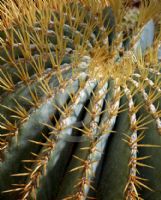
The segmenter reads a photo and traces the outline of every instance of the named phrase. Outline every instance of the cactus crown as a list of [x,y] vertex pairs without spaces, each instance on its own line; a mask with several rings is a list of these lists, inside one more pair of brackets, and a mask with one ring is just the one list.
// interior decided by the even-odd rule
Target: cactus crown
[[159,15],[161,8],[158,0],[142,1],[139,8],[131,8],[128,0],[100,0],[74,0],[70,1],[48,0],[1,0],[0,5],[0,93],[0,179],[0,188],[2,199],[20,200],[37,199],[62,199],[67,200],[102,199],[117,200],[115,199],[138,200],[145,199],[158,200],[161,195],[161,163],[159,157],[161,153],[160,147],[161,143],[160,98],[161,92],[159,51],[161,38]]

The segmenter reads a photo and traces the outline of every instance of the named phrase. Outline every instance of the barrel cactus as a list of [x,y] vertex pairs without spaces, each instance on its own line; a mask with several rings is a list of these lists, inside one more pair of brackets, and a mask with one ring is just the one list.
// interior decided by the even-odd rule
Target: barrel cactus
[[87,199],[110,200],[161,200],[161,125],[160,98],[161,94],[160,57],[161,35],[159,14],[161,10],[161,6],[157,0],[147,1],[141,1],[139,7],[134,7],[125,0],[80,0],[65,1],[53,0],[0,0],[0,7],[0,144],[0,200],[83,200]]

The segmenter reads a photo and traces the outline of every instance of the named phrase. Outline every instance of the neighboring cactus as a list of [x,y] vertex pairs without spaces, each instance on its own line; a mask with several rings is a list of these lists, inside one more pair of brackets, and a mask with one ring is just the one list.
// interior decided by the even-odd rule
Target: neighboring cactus
[[0,160],[0,199],[5,200],[71,200],[97,199],[102,200],[161,200],[161,119],[160,105],[161,88],[160,63],[158,57],[158,51],[161,38],[161,32],[158,26],[156,34],[152,19],[160,13],[161,7],[157,0],[143,1],[139,8],[129,8],[124,0],[111,0],[107,1],[83,0],[64,1],[54,0],[7,0],[0,3],[1,20],[0,25]]

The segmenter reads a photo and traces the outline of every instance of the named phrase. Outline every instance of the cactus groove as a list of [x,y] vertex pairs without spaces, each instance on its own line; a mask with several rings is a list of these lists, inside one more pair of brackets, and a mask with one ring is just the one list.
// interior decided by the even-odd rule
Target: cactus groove
[[84,200],[88,199],[107,200],[161,200],[161,100],[161,61],[160,57],[161,45],[161,26],[160,19],[161,7],[160,0],[142,1],[138,4],[131,4],[129,0],[45,0],[0,0],[0,7],[0,200]]

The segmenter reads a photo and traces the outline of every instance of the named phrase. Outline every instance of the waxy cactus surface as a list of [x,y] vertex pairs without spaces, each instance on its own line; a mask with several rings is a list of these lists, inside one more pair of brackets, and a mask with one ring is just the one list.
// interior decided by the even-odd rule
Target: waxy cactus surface
[[160,19],[161,7],[160,0],[142,1],[139,6],[134,8],[127,0],[68,0],[0,0],[0,7],[0,200],[85,200],[89,199],[106,200],[161,200],[161,100],[161,65],[160,61],[161,41],[161,34]]

